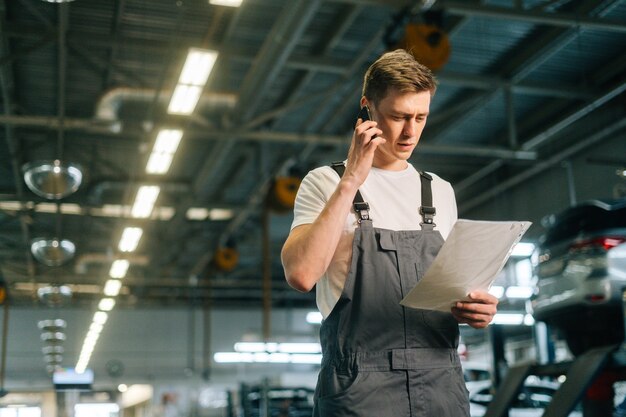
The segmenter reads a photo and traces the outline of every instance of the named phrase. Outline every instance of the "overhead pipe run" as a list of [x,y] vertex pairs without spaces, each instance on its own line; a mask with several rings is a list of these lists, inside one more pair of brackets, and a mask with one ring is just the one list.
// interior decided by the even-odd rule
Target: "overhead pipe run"
[[[105,253],[85,253],[76,258],[74,269],[75,273],[80,274],[86,274],[89,265],[96,264],[109,264],[119,258]],[[144,266],[148,265],[150,259],[147,255],[131,254],[125,254],[123,259],[128,261],[132,265]]]
[[[119,111],[123,102],[128,101],[139,101],[150,102],[154,99],[156,92],[154,89],[150,89],[119,87],[108,91],[100,98],[96,106],[95,113],[96,119],[104,121],[119,121]],[[201,97],[198,105],[203,111],[222,110],[232,111],[237,104],[238,96],[232,93],[212,92],[205,92]],[[162,91],[158,98],[165,103],[172,95],[172,91]]]

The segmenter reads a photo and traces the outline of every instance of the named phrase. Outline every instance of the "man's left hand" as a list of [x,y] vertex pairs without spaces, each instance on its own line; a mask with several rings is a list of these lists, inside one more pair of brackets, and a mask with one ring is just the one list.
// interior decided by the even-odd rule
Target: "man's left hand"
[[487,327],[492,320],[497,311],[498,298],[484,291],[473,291],[468,295],[469,301],[458,301],[451,310],[452,314],[459,323],[465,323],[474,328],[479,329]]

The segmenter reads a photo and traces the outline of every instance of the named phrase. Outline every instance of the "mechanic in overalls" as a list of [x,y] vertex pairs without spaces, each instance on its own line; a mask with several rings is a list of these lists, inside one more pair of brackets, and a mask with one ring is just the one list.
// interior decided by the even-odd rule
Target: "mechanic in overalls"
[[314,169],[305,177],[298,192],[292,229],[282,251],[282,259],[287,280],[295,289],[307,292],[315,286],[317,303],[324,318],[320,332],[323,356],[315,397],[315,416],[328,417],[358,416],[395,417],[411,416],[430,417],[469,417],[469,403],[457,352],[459,334],[458,323],[466,323],[475,328],[486,328],[496,312],[497,298],[480,290],[469,294],[470,302],[458,302],[448,313],[406,308],[398,303],[416,284],[432,262],[457,218],[456,202],[451,185],[432,173],[418,172],[408,161],[419,140],[428,116],[430,102],[436,88],[436,80],[431,72],[402,49],[383,54],[365,73],[361,107],[367,106],[372,120],[357,120],[346,162]]

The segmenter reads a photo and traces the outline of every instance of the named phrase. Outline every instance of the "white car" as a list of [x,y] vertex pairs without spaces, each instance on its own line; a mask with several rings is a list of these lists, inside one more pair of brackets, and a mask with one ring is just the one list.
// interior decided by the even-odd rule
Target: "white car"
[[[509,411],[509,417],[541,417],[559,386],[558,383],[540,380],[531,377],[527,379],[516,400],[514,400]],[[468,387],[470,400],[470,413],[471,417],[482,417],[486,412],[488,406],[494,398],[494,394],[491,381],[478,381],[472,384],[471,388]],[[568,417],[582,417],[582,412],[578,410],[574,410]]]
[[570,208],[551,218],[550,224],[541,239],[535,261],[535,276],[536,288],[531,300],[534,318],[559,329],[564,336],[572,353],[578,355],[594,347],[619,343],[624,339],[622,295],[626,282],[626,199],[616,200],[592,200]]

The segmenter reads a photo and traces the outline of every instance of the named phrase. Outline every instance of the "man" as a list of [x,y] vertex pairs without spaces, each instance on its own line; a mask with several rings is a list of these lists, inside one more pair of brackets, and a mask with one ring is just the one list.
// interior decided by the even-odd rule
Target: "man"
[[309,291],[317,284],[317,303],[324,318],[320,332],[323,357],[315,398],[315,415],[326,417],[357,416],[393,416],[456,417],[469,416],[469,403],[456,350],[459,336],[458,323],[466,323],[475,328],[486,328],[496,311],[497,298],[480,290],[469,294],[470,302],[459,302],[447,313],[405,308],[398,303],[413,288],[432,262],[457,218],[455,198],[450,184],[433,174],[419,173],[407,162],[418,142],[426,122],[431,98],[437,88],[433,74],[402,49],[383,54],[366,72],[360,105],[369,109],[372,120],[358,119],[345,166],[322,167],[310,172],[303,181],[296,200],[294,220],[290,234],[282,250],[282,259],[287,280],[296,290]]

